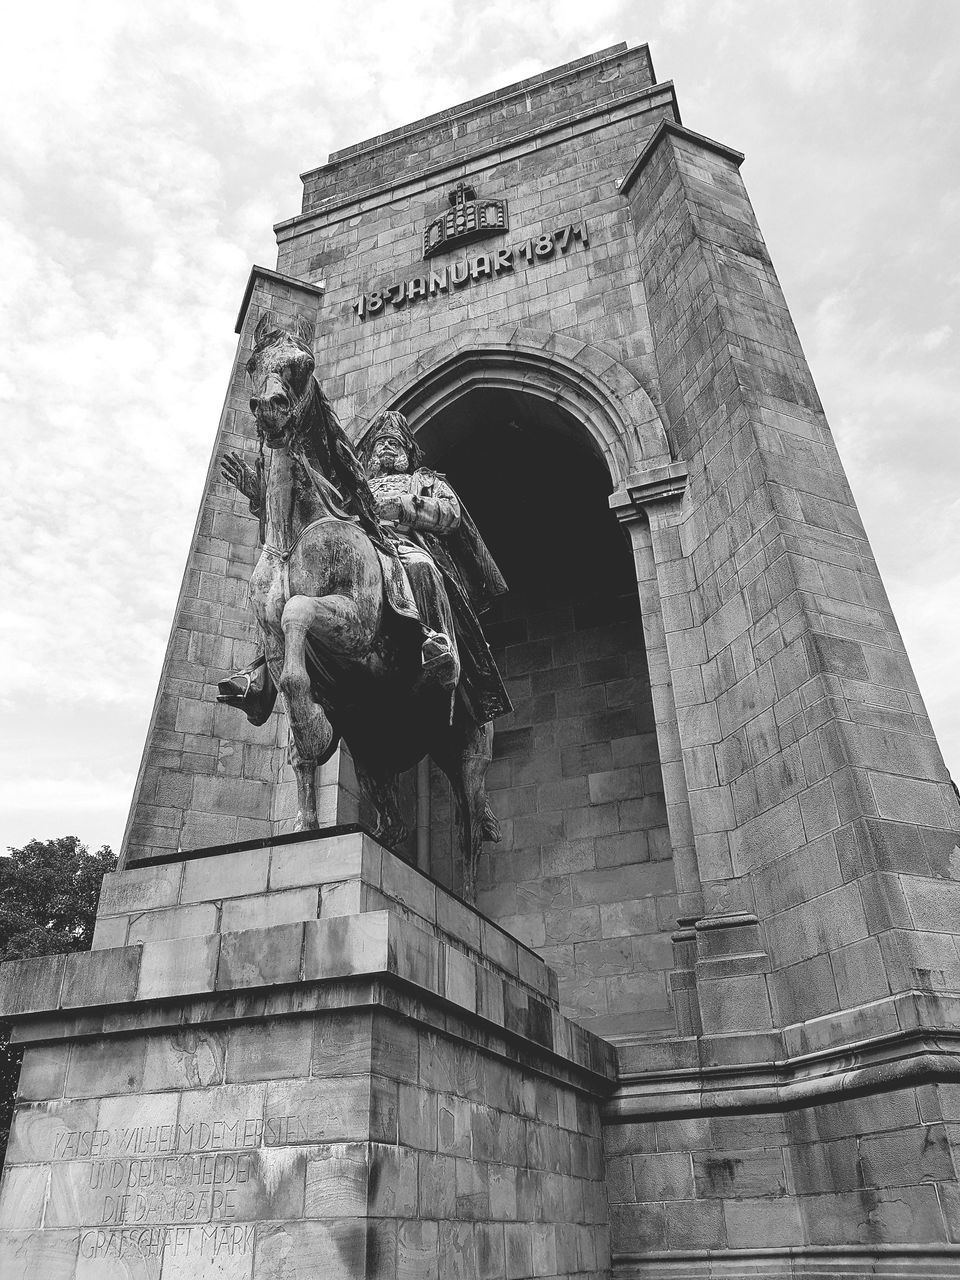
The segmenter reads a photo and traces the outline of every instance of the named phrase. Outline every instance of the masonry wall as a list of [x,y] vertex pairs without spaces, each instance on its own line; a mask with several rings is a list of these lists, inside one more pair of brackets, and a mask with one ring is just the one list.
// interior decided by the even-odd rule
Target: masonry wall
[[634,595],[605,600],[557,601],[555,608],[532,613],[521,596],[506,599],[504,620],[490,627],[491,641],[517,710],[497,728],[494,763],[487,776],[491,803],[505,827],[503,844],[487,846],[480,866],[478,906],[534,949],[558,972],[564,1011],[598,1035],[613,1036],[667,1028],[674,1024],[667,979],[672,963],[669,935],[676,917],[675,884],[639,609]]
[[[626,206],[615,186],[661,118],[676,114],[671,86],[650,87],[647,50],[619,48],[585,61],[583,66],[553,82],[548,74],[530,91],[463,109],[456,124],[409,126],[384,149],[375,146],[332,162],[323,169],[324,199],[318,204],[308,174],[303,215],[278,226],[278,271],[326,286],[319,327],[318,372],[344,423],[352,423],[374,391],[466,324],[519,325],[608,344],[618,359],[640,362],[653,393],[655,382],[642,291],[637,284],[637,252]],[[424,272],[422,233],[427,222],[448,207],[447,194],[460,179],[473,183],[480,195],[509,200],[510,232],[465,252],[516,245],[571,223],[588,222],[590,248],[574,247],[448,294],[395,307],[361,322],[352,307],[359,295]],[[523,114],[513,142],[499,140],[505,112]],[[435,259],[439,266],[464,255],[452,251]]]
[[[948,1275],[953,1264],[946,1256],[939,1271],[935,1248],[960,1240],[957,1183],[957,1085],[928,1085],[775,1113],[698,1116],[606,1127],[605,1140],[614,1252],[625,1274],[631,1274],[629,1259],[646,1264],[635,1274],[656,1275],[656,1267],[703,1250],[763,1250],[770,1275],[781,1264],[767,1252],[839,1247],[833,1258],[820,1258],[820,1266],[837,1275],[841,1266],[856,1274],[867,1274],[865,1258],[872,1243],[929,1248],[928,1275]],[[896,1257],[887,1257],[888,1274],[914,1274],[905,1258],[899,1271]],[[817,1274],[814,1260],[800,1274]]]
[[669,430],[691,473],[680,532],[686,578],[663,596],[671,663],[692,692],[679,715],[702,877],[760,912],[775,970],[768,991],[779,1026],[887,995],[889,988],[956,984],[953,941],[937,931],[948,923],[941,905],[958,897],[948,858],[956,841],[957,805],[798,340],[737,170],[738,160],[720,149],[668,132],[630,189]]

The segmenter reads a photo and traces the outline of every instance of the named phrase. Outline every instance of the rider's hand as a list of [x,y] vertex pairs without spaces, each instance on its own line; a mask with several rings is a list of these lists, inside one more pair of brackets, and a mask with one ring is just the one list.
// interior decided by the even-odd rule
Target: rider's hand
[[240,454],[236,451],[224,454],[221,460],[221,475],[225,481],[233,485],[250,501],[256,501],[260,495],[256,473],[245,462]]
[[377,514],[380,519],[387,522],[396,522],[401,518],[402,512],[400,501],[394,497],[378,499],[376,504]]

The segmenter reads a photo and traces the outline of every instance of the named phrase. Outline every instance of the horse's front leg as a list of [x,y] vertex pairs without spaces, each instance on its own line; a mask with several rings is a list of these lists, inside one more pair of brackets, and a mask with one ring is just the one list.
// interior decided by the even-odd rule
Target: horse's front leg
[[290,756],[298,783],[298,807],[297,830],[315,829],[317,825],[315,772],[317,765],[327,758],[333,739],[333,729],[323,709],[314,699],[306,659],[306,643],[309,635],[323,648],[342,658],[362,658],[369,649],[372,639],[372,627],[352,600],[345,596],[333,595],[318,597],[298,595],[287,601],[282,613],[283,663],[277,682],[287,706],[294,749]]

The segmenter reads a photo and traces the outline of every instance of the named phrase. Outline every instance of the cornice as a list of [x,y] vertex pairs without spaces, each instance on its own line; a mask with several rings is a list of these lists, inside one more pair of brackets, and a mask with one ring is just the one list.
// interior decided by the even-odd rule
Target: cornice
[[277,222],[273,228],[279,243],[311,228],[319,222],[341,220],[425,190],[442,178],[444,182],[475,175],[483,169],[535,152],[544,141],[564,133],[571,138],[595,132],[612,121],[628,120],[647,113],[643,110],[629,109],[660,95],[669,95],[671,109],[679,120],[679,111],[673,81],[665,81],[626,97],[611,100],[588,112],[579,111],[504,142],[474,151],[469,156],[451,159],[423,169],[399,182],[379,182],[347,197],[332,196],[314,208]]
[[[602,1105],[604,1124],[730,1113],[791,1110],[845,1098],[942,1081],[960,1082],[960,1030],[916,1028],[851,1046],[778,1060],[760,1062],[693,1065],[620,1075],[617,1091]],[[704,1038],[702,1048],[709,1053],[709,1037]]]
[[254,265],[251,270],[244,292],[234,332],[240,335],[256,283],[260,280],[278,283],[291,288],[298,288],[321,299],[325,292],[325,285],[318,282],[311,282],[287,276],[274,270]]
[[731,161],[739,168],[746,157],[743,153],[689,129],[680,124],[664,119],[659,125],[619,184],[620,193],[625,196],[639,177],[663,140],[670,135],[690,142]]

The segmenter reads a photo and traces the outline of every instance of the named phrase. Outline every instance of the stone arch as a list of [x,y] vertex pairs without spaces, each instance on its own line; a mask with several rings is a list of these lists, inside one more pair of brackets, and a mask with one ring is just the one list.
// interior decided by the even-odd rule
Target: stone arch
[[414,431],[442,409],[477,386],[518,391],[553,402],[583,424],[592,443],[609,469],[614,490],[620,489],[632,473],[672,462],[668,440],[658,411],[635,375],[623,364],[595,346],[567,336],[517,326],[483,330],[467,329],[419,356],[414,363],[362,401],[348,429],[352,439],[357,439],[371,420],[385,408],[403,411]]

